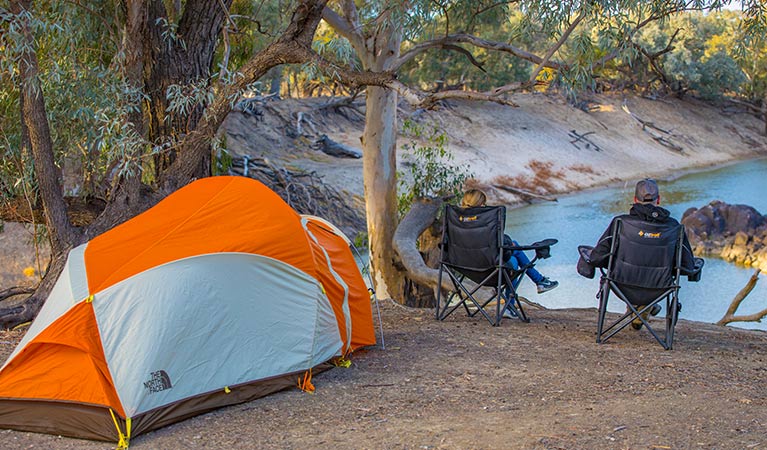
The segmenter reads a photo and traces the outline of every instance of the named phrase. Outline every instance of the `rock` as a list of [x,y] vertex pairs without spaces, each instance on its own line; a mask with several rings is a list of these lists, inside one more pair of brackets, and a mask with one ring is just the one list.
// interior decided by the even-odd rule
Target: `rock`
[[685,226],[688,237],[696,254],[718,256],[726,260],[748,266],[767,267],[767,218],[752,207],[745,205],[732,205],[716,200],[701,208],[689,208],[683,215],[682,222]]

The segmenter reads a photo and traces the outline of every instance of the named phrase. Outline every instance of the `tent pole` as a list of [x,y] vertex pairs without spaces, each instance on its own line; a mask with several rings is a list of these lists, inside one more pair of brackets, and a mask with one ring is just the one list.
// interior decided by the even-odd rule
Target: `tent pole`
[[[381,349],[386,350],[385,343],[382,322],[379,303],[374,289],[373,288],[373,281],[370,272],[370,268],[369,264],[365,264],[364,266],[370,286],[369,291],[373,298],[375,304],[378,320],[379,329],[379,333],[381,341]],[[363,259],[359,251],[354,244],[349,245],[362,263]]]

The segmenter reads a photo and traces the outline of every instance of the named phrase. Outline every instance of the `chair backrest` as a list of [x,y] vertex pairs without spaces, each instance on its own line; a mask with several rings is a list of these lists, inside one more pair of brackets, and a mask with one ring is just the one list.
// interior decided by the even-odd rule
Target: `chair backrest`
[[[613,233],[613,249],[608,267],[608,277],[618,284],[630,288],[639,288],[631,291],[664,289],[677,285],[679,276],[678,267],[680,263],[681,251],[682,226],[676,222],[666,223],[659,223],[630,219],[617,219],[614,224]],[[643,300],[639,299],[636,303],[641,304]],[[652,296],[650,291],[647,296]]]
[[447,204],[445,211],[443,234],[443,262],[448,264],[460,270],[472,279],[481,278],[482,272],[488,272],[500,266],[500,260],[505,224],[506,211],[504,206],[462,208]]

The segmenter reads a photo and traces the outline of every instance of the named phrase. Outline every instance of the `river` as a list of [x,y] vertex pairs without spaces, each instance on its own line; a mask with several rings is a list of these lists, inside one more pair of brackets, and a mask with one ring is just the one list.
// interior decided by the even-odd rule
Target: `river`
[[[536,294],[534,285],[526,279],[520,287],[520,294],[549,308],[597,307],[598,276],[590,280],[578,275],[575,268],[578,257],[577,245],[594,245],[614,215],[627,212],[632,203],[635,180],[621,186],[588,191],[562,197],[556,202],[539,203],[508,211],[506,230],[513,238],[523,244],[551,237],[558,239],[559,243],[552,248],[552,257],[540,262],[537,267],[543,274],[560,282],[560,287],[541,295]],[[662,205],[678,220],[689,207],[701,207],[713,200],[720,200],[732,204],[744,204],[752,206],[763,214],[767,213],[767,159],[740,162],[713,170],[686,175],[667,182],[659,181]],[[755,269],[741,267],[716,258],[706,258],[702,281],[690,284],[683,276],[680,300],[683,305],[679,318],[705,322],[716,322],[724,315],[733,297],[746,283]],[[767,281],[761,280],[739,308],[738,314],[752,313],[767,307]],[[767,330],[767,323],[733,323],[737,327]],[[620,312],[625,310],[618,299],[610,300],[610,310]]]

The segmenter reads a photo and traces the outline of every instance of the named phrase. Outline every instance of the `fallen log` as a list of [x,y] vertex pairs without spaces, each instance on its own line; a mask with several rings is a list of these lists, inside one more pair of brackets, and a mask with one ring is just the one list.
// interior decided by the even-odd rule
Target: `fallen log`
[[325,135],[323,134],[315,143],[315,148],[316,148],[329,155],[337,157],[356,158],[362,158],[362,151],[352,147],[334,141]]
[[624,102],[621,108],[625,112],[631,117],[642,125],[642,130],[649,134],[652,138],[654,140],[660,144],[681,154],[685,154],[683,147],[680,146],[674,143],[668,138],[662,135],[663,134],[669,137],[673,137],[673,133],[658,126],[652,122],[641,119],[635,114],[629,110],[628,105]]
[[519,188],[497,184],[491,185],[495,188],[509,192],[526,198],[530,198],[539,199],[552,202],[556,202],[558,201],[556,197],[538,194]]
[[568,132],[569,137],[574,138],[569,142],[575,147],[580,150],[578,143],[581,142],[585,143],[586,150],[592,148],[599,153],[602,149],[596,144],[588,138],[588,136],[595,133],[594,131],[590,131],[582,134],[580,134],[574,129]]
[[18,287],[13,287],[0,291],[0,302],[15,296],[26,294],[30,294],[34,292],[36,288],[32,287],[16,286]]

